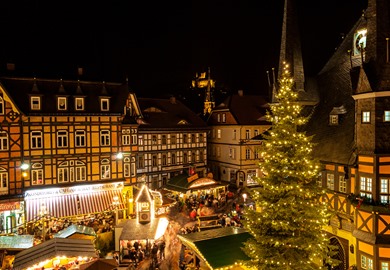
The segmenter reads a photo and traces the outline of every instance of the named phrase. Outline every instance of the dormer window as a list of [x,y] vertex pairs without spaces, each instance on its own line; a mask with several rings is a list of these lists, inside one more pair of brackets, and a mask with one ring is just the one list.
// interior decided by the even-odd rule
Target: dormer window
[[84,110],[84,98],[77,97],[79,98],[75,98],[75,110],[80,111]]
[[338,115],[330,115],[329,118],[329,124],[332,125],[338,125],[339,119],[338,120]]
[[67,98],[65,97],[58,97],[57,100],[57,108],[60,112],[61,111],[67,110]]
[[31,110],[41,110],[41,97],[37,96],[32,96],[30,99],[30,104]]
[[101,98],[100,103],[101,111],[109,111],[109,99],[107,98]]

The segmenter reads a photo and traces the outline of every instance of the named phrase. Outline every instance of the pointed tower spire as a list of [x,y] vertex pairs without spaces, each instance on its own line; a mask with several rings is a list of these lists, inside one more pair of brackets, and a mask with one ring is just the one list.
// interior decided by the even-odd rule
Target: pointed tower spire
[[300,37],[297,18],[296,14],[295,1],[293,0],[285,0],[281,42],[279,63],[278,78],[283,70],[284,62],[287,62],[290,66],[291,76],[292,74],[295,84],[295,91],[304,91],[304,81],[305,83],[304,71],[302,55]]

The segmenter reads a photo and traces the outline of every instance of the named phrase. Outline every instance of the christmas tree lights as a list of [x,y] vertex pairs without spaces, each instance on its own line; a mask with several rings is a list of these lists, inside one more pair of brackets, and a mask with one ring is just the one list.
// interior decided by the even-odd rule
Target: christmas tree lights
[[312,269],[328,269],[322,263],[332,264],[332,248],[326,235],[321,229],[328,224],[330,214],[327,209],[327,205],[320,198],[326,193],[316,182],[319,168],[316,162],[312,157],[312,145],[311,138],[304,133],[299,131],[299,127],[305,124],[308,118],[301,115],[302,107],[296,102],[298,95],[293,89],[294,83],[286,63],[283,74],[279,80],[279,89],[276,96],[278,103],[270,104],[270,110],[267,114],[267,119],[273,124],[269,134],[265,136],[265,145],[261,155],[263,162],[258,164],[264,175],[256,179],[261,188],[251,190],[251,195],[256,205],[256,209],[247,209],[244,225],[253,237],[246,242],[243,249],[250,259],[245,263],[247,267],[254,269],[295,269],[299,270]]

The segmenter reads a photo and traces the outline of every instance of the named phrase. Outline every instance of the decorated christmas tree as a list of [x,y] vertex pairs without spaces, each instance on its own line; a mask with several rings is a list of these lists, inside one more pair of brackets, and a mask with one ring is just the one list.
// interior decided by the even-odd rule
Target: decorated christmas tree
[[321,228],[329,222],[329,214],[326,204],[321,199],[325,192],[317,183],[319,166],[312,157],[312,145],[311,138],[304,133],[299,131],[299,127],[305,124],[308,119],[301,114],[302,108],[296,101],[298,93],[293,90],[294,82],[288,69],[288,65],[285,65],[282,76],[279,80],[279,87],[276,97],[279,102],[270,104],[270,110],[267,114],[268,120],[273,124],[268,134],[264,134],[264,147],[261,154],[262,160],[259,164],[264,176],[257,178],[260,187],[251,191],[251,195],[256,205],[255,209],[247,209],[244,224],[252,236],[244,245],[244,251],[250,259],[245,264],[252,269],[295,269],[299,270],[312,269],[327,269],[323,264],[331,263],[330,257],[332,248],[329,244],[329,240]]

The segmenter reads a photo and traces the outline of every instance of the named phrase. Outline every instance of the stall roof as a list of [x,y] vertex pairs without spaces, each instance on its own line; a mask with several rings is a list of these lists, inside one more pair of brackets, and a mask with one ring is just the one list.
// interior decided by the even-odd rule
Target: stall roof
[[198,190],[207,189],[227,186],[222,184],[221,184],[217,181],[209,177],[200,177],[199,178],[197,174],[193,175],[190,175],[186,173],[184,173],[171,178],[170,178],[164,188],[169,190],[176,191],[183,193],[185,193],[190,190]]
[[[87,237],[92,238],[96,237],[97,235],[94,229],[91,227],[81,225],[77,225],[73,224],[68,227],[55,234],[54,233],[54,238],[71,238],[69,237],[75,238],[74,235],[83,235]],[[82,237],[76,237],[79,238],[84,238]]]
[[148,223],[144,224],[137,221],[137,219],[126,220],[120,223],[117,227],[124,227],[120,236],[120,240],[136,240],[151,239],[155,239],[157,235],[161,235],[158,231],[162,230],[162,234],[166,229],[168,225],[168,221],[164,218],[154,218]]
[[86,263],[80,265],[80,270],[110,270],[117,269],[118,265],[118,264],[115,259],[99,259]]
[[198,257],[203,258],[212,269],[229,267],[235,264],[236,262],[241,261],[249,260],[249,257],[242,251],[243,243],[247,241],[251,236],[248,231],[242,228],[233,226],[231,227],[227,227],[207,230],[188,234],[178,235],[178,237],[184,245],[196,252]]
[[49,260],[54,258],[58,256],[77,257],[91,257],[98,258],[97,254],[93,244],[91,240],[83,239],[57,238],[54,238],[40,244],[24,250],[20,252],[15,255],[14,266],[13,270],[20,270],[25,269],[34,265],[42,261]]
[[14,235],[12,236],[0,236],[0,249],[13,250],[21,250],[31,248],[34,244],[34,236],[32,235]]

